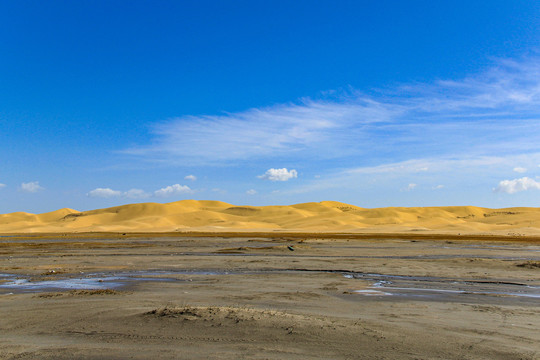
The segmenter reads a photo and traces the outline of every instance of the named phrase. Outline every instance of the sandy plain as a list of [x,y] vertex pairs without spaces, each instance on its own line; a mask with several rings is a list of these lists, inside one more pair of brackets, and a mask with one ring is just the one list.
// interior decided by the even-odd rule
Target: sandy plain
[[244,232],[225,236],[214,234],[128,234],[14,235],[0,238],[0,359],[418,359],[540,359],[540,242],[536,239],[415,234],[366,236],[358,234],[257,234]]
[[84,212],[66,209],[44,214],[13,213],[0,216],[0,284],[0,359],[496,359],[540,359],[540,211],[532,208],[494,209],[467,207],[365,209],[333,201],[274,207],[240,207],[213,201],[185,201],[167,204],[136,204]]

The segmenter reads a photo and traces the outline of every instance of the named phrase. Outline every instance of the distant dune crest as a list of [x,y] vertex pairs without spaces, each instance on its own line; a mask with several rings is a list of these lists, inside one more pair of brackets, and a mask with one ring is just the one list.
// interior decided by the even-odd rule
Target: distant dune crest
[[170,203],[139,203],[81,212],[66,208],[43,214],[33,214],[21,212],[0,215],[0,233],[113,232],[235,231],[298,231],[321,232],[412,232],[463,233],[517,235],[540,235],[540,208],[515,208],[493,209],[470,206],[428,207],[395,207],[368,209],[333,201],[312,202],[285,206],[237,206],[220,201],[192,200],[183,200]]

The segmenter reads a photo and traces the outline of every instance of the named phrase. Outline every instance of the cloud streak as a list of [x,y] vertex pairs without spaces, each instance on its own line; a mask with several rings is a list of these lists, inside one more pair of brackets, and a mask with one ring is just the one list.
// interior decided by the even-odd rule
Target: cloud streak
[[393,115],[394,109],[388,109],[375,101],[368,99],[357,99],[353,102],[336,103],[327,101],[317,101],[306,99],[297,104],[285,104],[259,109],[250,109],[243,112],[214,116],[185,116],[157,124],[152,128],[155,138],[154,145],[126,150],[125,153],[170,162],[192,160],[214,163],[220,161],[243,160],[281,156],[293,153],[301,154],[307,150],[315,148],[321,144],[327,144],[333,141],[336,137],[346,135],[342,132],[349,128],[372,123],[388,121]]
[[299,159],[354,157],[365,165],[374,162],[404,161],[427,154],[445,156],[485,156],[540,151],[540,130],[538,126],[540,97],[540,59],[530,58],[519,61],[502,60],[483,73],[460,80],[439,81],[429,84],[404,85],[368,94],[353,92],[334,99],[303,99],[299,102],[218,115],[184,116],[153,125],[153,144],[125,150],[124,152],[147,160],[176,164],[196,163],[210,165],[260,159],[292,158]]
[[[530,57],[519,60],[498,60],[489,70],[460,79],[442,80],[426,83],[404,84],[366,93],[353,90],[332,98],[308,99],[268,107],[218,115],[182,116],[154,125],[151,143],[124,151],[136,158],[171,166],[229,166],[239,169],[252,169],[254,164],[262,164],[258,178],[273,181],[285,181],[298,177],[297,172],[292,177],[288,168],[263,170],[270,164],[279,163],[301,168],[305,177],[289,183],[273,198],[290,199],[292,195],[307,202],[314,197],[342,197],[344,202],[354,198],[384,205],[404,195],[421,205],[424,198],[436,199],[439,204],[475,201],[509,203],[509,198],[526,200],[521,194],[514,197],[494,195],[493,190],[499,193],[512,193],[536,188],[531,179],[540,175],[540,57]],[[243,180],[243,189],[257,187],[254,183]],[[529,175],[529,180],[513,179],[517,173]],[[415,190],[408,194],[404,190]]]
[[[371,189],[380,187],[383,192],[390,186],[400,186],[404,190],[402,183],[404,180],[434,190],[458,186],[482,188],[487,192],[494,190],[494,186],[507,176],[515,173],[514,168],[516,163],[523,164],[529,168],[537,167],[540,162],[540,152],[536,153],[501,156],[476,156],[460,158],[448,157],[428,157],[378,165],[357,167],[329,173],[283,192],[287,194],[319,193],[333,189],[347,189],[361,192],[363,188],[369,187]],[[505,192],[501,188],[498,192]],[[441,182],[447,183],[441,186]]]

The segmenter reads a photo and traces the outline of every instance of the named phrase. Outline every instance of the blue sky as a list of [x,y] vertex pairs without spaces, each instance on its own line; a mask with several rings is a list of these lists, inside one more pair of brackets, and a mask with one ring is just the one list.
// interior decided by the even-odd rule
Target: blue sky
[[20,211],[44,212],[66,207],[82,210],[146,201],[168,202],[184,199],[215,199],[237,204],[265,205],[334,200],[366,207],[401,206],[470,205],[496,207],[540,205],[540,3],[532,1],[468,1],[113,1],[2,1],[0,7],[0,213]]

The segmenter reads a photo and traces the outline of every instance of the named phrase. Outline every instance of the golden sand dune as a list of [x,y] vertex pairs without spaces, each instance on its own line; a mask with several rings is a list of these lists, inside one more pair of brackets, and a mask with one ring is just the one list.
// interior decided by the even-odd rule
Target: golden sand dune
[[540,235],[540,208],[515,208],[493,209],[470,206],[432,207],[395,207],[368,209],[333,201],[327,201],[286,206],[236,206],[223,202],[211,201],[184,200],[165,204],[155,203],[140,203],[82,212],[67,208],[43,214],[33,214],[21,212],[0,215],[0,233],[111,232],[163,232],[186,231],[297,231],[324,232],[422,232],[492,234],[507,235]]

